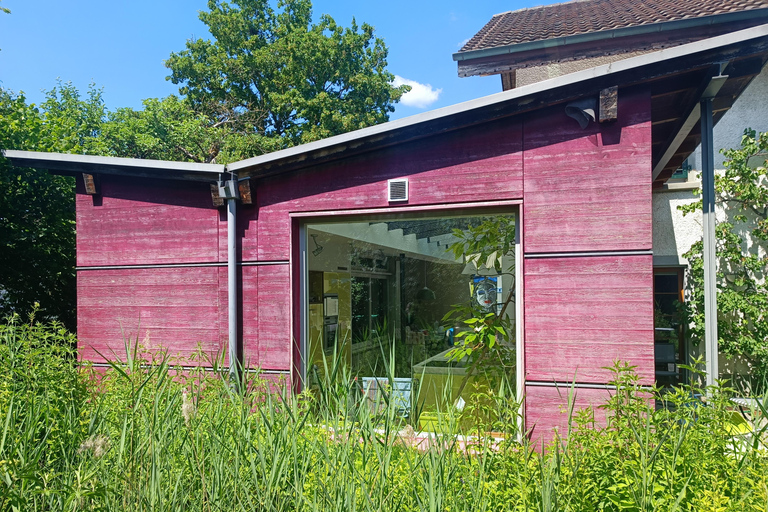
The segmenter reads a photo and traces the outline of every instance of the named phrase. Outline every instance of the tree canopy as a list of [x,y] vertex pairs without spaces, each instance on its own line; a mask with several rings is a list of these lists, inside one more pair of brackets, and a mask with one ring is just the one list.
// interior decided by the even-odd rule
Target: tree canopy
[[[41,171],[13,168],[4,157],[0,159],[0,235],[0,314],[29,312],[38,304],[38,317],[59,319],[72,330],[75,326],[75,231],[74,180],[68,177],[51,175]],[[23,94],[14,94],[0,88],[0,149],[10,149],[87,153],[91,152],[104,114],[101,91],[92,86],[84,99],[71,84],[59,83],[48,95],[40,107],[27,103]]]
[[236,0],[231,3],[209,0],[207,12],[201,12],[200,18],[208,27],[214,40],[199,39],[188,41],[185,50],[171,55],[165,65],[171,70],[170,81],[180,85],[180,92],[190,103],[194,111],[204,115],[212,127],[227,126],[230,131],[261,139],[252,146],[267,150],[308,142],[387,121],[394,104],[408,88],[391,86],[393,75],[386,70],[387,48],[382,40],[374,36],[374,29],[369,25],[358,26],[354,20],[349,28],[342,28],[329,16],[323,15],[317,24],[312,22],[311,0],[280,0],[276,11],[268,0]]
[[[200,18],[209,28],[213,39],[188,41],[185,50],[171,55],[167,62],[171,81],[180,85],[180,96],[145,99],[143,109],[120,108],[107,113],[99,88],[91,87],[84,99],[71,84],[58,83],[40,107],[27,103],[24,95],[0,89],[0,148],[199,162],[227,163],[387,121],[394,104],[409,87],[392,87],[393,75],[386,71],[387,48],[368,24],[341,27],[328,15],[313,24],[311,0],[279,0],[275,9],[269,0],[237,0],[232,3],[211,0]],[[0,202],[0,284],[0,314],[29,312],[39,302],[38,317],[59,318],[72,330],[75,326],[75,280],[74,179],[34,170],[13,168],[0,156],[0,187],[6,191]]]

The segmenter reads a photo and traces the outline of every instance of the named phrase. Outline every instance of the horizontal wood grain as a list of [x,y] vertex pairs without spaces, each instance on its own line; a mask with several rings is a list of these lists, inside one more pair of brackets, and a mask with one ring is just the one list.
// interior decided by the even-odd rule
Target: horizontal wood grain
[[79,271],[77,276],[78,298],[78,339],[81,358],[101,362],[106,358],[125,358],[125,345],[132,346],[137,342],[151,350],[167,349],[169,355],[189,357],[199,349],[213,358],[222,348],[219,332],[218,268],[158,268],[150,269],[97,270]]
[[526,259],[524,274],[525,350],[526,378],[530,380],[603,383],[609,382],[610,373],[602,368],[610,366],[618,359],[637,366],[637,371],[646,385],[653,383],[653,300],[652,255],[605,256]]
[[217,262],[218,258],[219,213],[211,204],[209,190],[204,184],[166,181],[162,180],[134,180],[111,176],[101,176],[101,194],[97,197],[78,194],[76,199],[77,221],[77,266],[131,265],[140,264]]
[[264,369],[291,370],[291,351],[293,346],[291,336],[291,294],[289,265],[271,265],[267,266],[251,267],[257,270],[258,304],[258,350],[260,367]]
[[[467,129],[417,142],[409,143],[314,168],[310,170],[263,180],[255,185],[257,209],[244,210],[244,221],[243,258],[247,260],[286,260],[289,252],[290,212],[322,211],[441,204],[517,199],[522,198],[522,129],[519,121],[503,120],[479,128]],[[409,181],[409,202],[390,205],[387,200],[387,179],[407,177]],[[251,226],[256,219],[256,232]]]
[[569,422],[569,404],[573,406],[574,414],[583,409],[592,408],[597,425],[605,425],[607,420],[605,411],[598,408],[609,400],[612,392],[604,389],[573,388],[567,385],[556,387],[529,386],[525,387],[525,416],[526,430],[533,445],[540,449],[547,446],[558,436],[562,438],[567,437]]
[[532,253],[588,251],[638,250],[651,248],[651,130],[649,93],[625,93],[619,95],[617,122],[601,124],[592,123],[583,131],[574,119],[566,116],[562,106],[547,109],[525,122],[524,160],[524,212],[525,252]]

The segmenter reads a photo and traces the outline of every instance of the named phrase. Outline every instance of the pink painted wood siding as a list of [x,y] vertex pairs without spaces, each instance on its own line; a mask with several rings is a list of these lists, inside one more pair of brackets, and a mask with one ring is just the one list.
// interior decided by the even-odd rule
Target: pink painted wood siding
[[637,365],[644,384],[653,383],[653,287],[651,255],[576,257],[525,259],[525,290],[524,295],[526,380],[593,383],[607,383],[611,373],[601,368],[611,366],[617,359]]
[[271,370],[290,371],[292,345],[291,340],[291,293],[288,264],[278,265],[248,266],[243,267],[243,319],[244,361],[248,366]]
[[592,123],[583,131],[574,119],[566,116],[562,105],[543,112],[525,122],[524,174],[525,253],[630,250],[651,249],[651,142],[650,95],[647,91],[629,94],[622,91],[619,95],[617,122],[606,124]]
[[90,266],[214,262],[218,260],[219,212],[213,207],[209,188],[206,184],[167,180],[140,179],[105,176],[101,178],[101,192],[100,196],[77,195],[77,266]]
[[573,388],[566,386],[556,387],[541,387],[527,386],[525,401],[525,422],[529,438],[534,445],[540,448],[548,446],[558,435],[564,438],[568,434],[569,420],[569,403],[573,406],[574,416],[580,410],[590,407],[594,412],[594,417],[598,425],[605,425],[607,420],[605,411],[598,407],[607,402],[613,392],[605,389]]
[[478,127],[406,144],[304,171],[265,180],[259,183],[256,198],[258,209],[251,210],[251,220],[244,219],[243,260],[287,260],[289,256],[290,212],[329,211],[362,208],[387,207],[387,179],[405,177],[409,179],[409,206],[514,199],[522,198],[522,129],[519,121],[505,120]]
[[222,349],[219,321],[220,304],[218,298],[219,268],[212,267],[191,268],[117,269],[80,271],[77,276],[78,296],[78,339],[81,358],[98,362],[104,361],[99,353],[108,358],[125,358],[124,341],[131,345],[137,340],[147,348],[154,350],[164,348],[173,356],[188,357],[200,347],[205,354],[214,355]]

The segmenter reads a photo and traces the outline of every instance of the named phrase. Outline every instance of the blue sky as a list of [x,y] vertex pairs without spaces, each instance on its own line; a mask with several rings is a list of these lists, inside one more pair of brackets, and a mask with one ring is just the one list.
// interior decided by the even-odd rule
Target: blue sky
[[[23,91],[31,102],[39,103],[43,98],[42,90],[53,88],[57,80],[70,81],[83,93],[91,82],[103,88],[107,108],[129,107],[140,108],[142,99],[176,93],[178,88],[165,79],[168,73],[162,62],[170,53],[182,50],[188,38],[209,38],[206,28],[198,19],[198,11],[206,8],[206,0],[3,0],[0,4],[13,12],[9,15],[0,14],[0,86],[17,92]],[[458,79],[456,64],[450,56],[495,14],[541,3],[534,0],[488,1],[477,2],[450,0],[435,2],[392,0],[386,2],[314,0],[314,17],[329,13],[341,26],[348,26],[353,19],[373,25],[390,49],[388,70],[410,83],[417,83],[412,94],[397,106],[393,119],[499,92],[501,88],[499,76]]]

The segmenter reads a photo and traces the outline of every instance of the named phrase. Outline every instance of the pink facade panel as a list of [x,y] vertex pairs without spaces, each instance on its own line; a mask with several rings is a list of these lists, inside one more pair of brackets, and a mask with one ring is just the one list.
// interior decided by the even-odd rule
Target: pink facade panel
[[289,265],[265,265],[257,267],[258,311],[259,319],[257,327],[258,351],[259,366],[263,369],[276,370],[291,370],[291,352],[293,348],[293,343],[291,331],[291,289]]
[[597,425],[605,425],[607,420],[605,410],[598,407],[607,403],[613,392],[605,389],[574,388],[566,385],[557,387],[525,386],[525,416],[526,430],[529,438],[536,447],[547,447],[556,437],[564,438],[568,433],[570,419],[584,409],[592,408]]
[[532,253],[632,250],[651,249],[651,143],[650,95],[647,91],[640,93],[619,93],[617,122],[602,124],[592,123],[582,130],[575,120],[566,116],[562,105],[547,110],[525,122],[524,174],[525,252]]
[[218,260],[219,210],[213,206],[209,188],[206,184],[177,181],[128,178],[104,176],[100,180],[101,194],[94,196],[77,194],[77,265],[81,267],[93,266],[214,262]]
[[152,350],[166,349],[170,355],[188,359],[198,349],[210,357],[215,357],[222,347],[219,332],[219,313],[221,305],[218,299],[219,269],[215,267],[191,268],[116,269],[79,271],[77,279],[78,293],[78,335],[80,355],[83,359],[101,362],[106,358],[125,359],[125,344],[132,345],[138,341],[145,348]]
[[[260,181],[257,195],[258,209],[251,210],[252,219],[257,218],[255,234],[252,220],[249,225],[244,224],[243,257],[244,261],[288,261],[290,241],[290,212],[331,211],[353,209],[442,204],[517,199],[522,198],[522,130],[519,121],[507,120],[485,125],[481,128],[463,130],[402,145],[298,172]],[[387,179],[404,177],[409,179],[409,201],[405,203],[387,203]]]
[[638,370],[644,384],[652,384],[654,367],[652,255],[636,255],[632,256],[610,256],[543,258],[526,258],[525,265],[524,309],[525,315],[525,359],[526,381],[607,383],[611,375],[605,368],[620,360],[638,366]]

